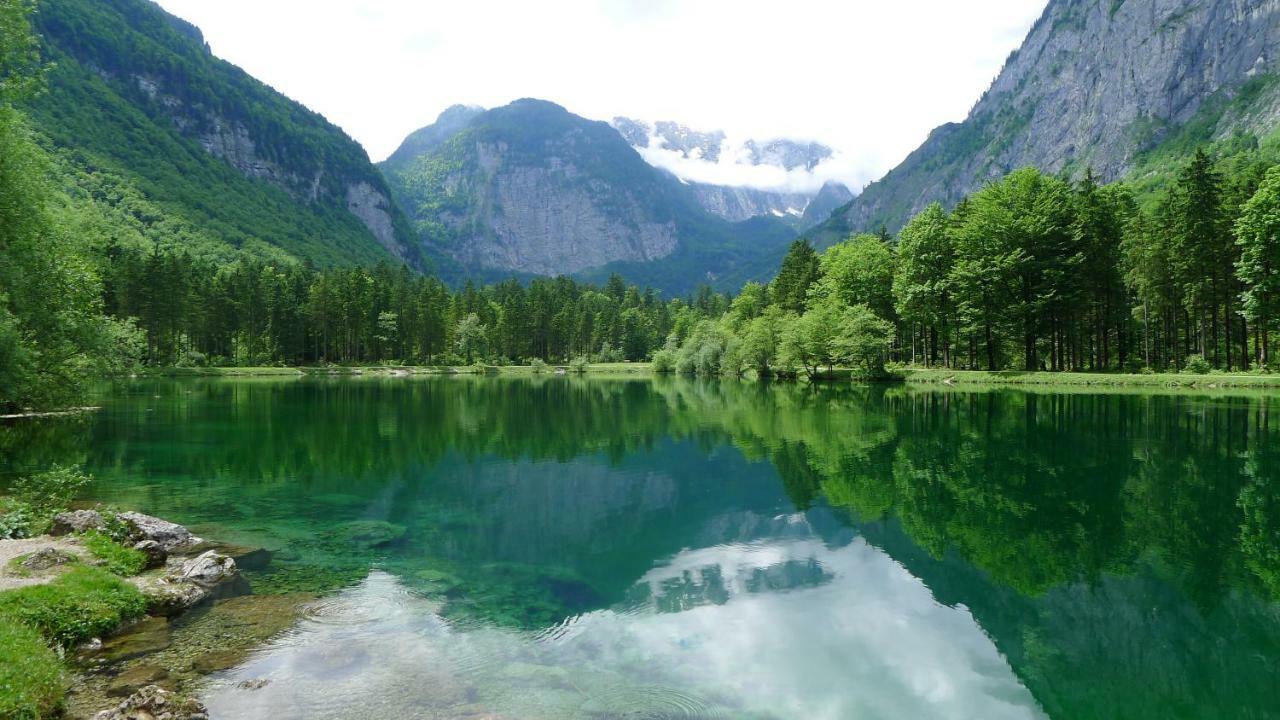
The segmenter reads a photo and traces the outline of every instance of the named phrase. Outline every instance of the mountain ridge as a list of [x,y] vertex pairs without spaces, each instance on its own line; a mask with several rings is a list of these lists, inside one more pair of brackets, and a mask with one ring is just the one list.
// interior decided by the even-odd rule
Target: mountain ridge
[[[1209,100],[1222,94],[1234,95],[1256,76],[1275,74],[1280,56],[1280,1],[1266,0],[1052,0],[963,122],[940,125],[907,158],[809,235],[822,246],[855,232],[900,228],[908,218],[935,200],[949,206],[991,180],[1025,165],[1077,177],[1089,167],[1103,182],[1123,178],[1139,168],[1142,157],[1194,119]],[[1254,105],[1262,109],[1251,130],[1273,128],[1280,117],[1280,88],[1273,86]],[[1223,137],[1246,125],[1232,120],[1213,128],[1212,136]]]

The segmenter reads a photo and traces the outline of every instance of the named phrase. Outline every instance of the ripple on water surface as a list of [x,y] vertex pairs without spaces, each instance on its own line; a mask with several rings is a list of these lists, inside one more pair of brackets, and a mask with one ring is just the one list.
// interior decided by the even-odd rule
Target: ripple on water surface
[[617,688],[594,695],[579,708],[585,716],[593,718],[614,718],[632,720],[673,720],[680,719],[709,720],[730,717],[723,709],[717,708],[695,696],[670,688],[659,686],[634,686]]

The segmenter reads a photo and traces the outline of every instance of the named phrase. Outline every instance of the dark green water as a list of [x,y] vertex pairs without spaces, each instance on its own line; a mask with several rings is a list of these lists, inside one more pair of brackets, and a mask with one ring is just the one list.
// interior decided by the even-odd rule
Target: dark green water
[[[93,416],[0,428],[0,448],[7,477],[54,462],[81,462],[98,476],[93,497],[183,521],[205,535],[274,549],[272,566],[251,576],[258,591],[309,590],[325,594],[297,627],[236,668],[212,677],[204,695],[216,718],[431,717],[554,718],[1263,718],[1280,716],[1280,421],[1280,398],[951,391],[547,377],[543,379],[246,380],[136,383],[113,389]],[[250,691],[236,683],[261,677],[272,684]]]

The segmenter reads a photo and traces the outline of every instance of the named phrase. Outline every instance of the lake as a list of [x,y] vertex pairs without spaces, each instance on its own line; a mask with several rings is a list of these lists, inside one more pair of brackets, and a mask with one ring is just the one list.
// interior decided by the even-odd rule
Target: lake
[[253,379],[132,382],[105,390],[97,414],[7,425],[0,432],[6,478],[55,462],[80,463],[97,476],[92,498],[182,521],[205,536],[270,549],[271,564],[246,573],[257,592],[315,594],[295,624],[237,665],[209,674],[201,695],[215,718],[1173,718],[1280,717],[1280,426],[1278,397],[775,384],[549,377],[522,378]]

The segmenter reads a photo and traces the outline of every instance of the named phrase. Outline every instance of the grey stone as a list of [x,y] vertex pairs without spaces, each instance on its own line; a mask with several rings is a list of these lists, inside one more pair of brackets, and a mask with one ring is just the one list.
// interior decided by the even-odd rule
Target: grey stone
[[168,553],[191,548],[199,544],[201,539],[191,534],[185,527],[162,519],[136,512],[124,512],[117,517],[128,526],[132,538],[136,541],[152,540],[156,542]]
[[94,720],[208,720],[208,710],[198,701],[175,694],[156,685],[149,685],[142,688],[115,707],[98,713],[94,716]]
[[35,552],[23,559],[19,564],[24,569],[39,572],[70,563],[74,562],[78,559],[70,554],[54,548],[45,547]]
[[157,541],[148,539],[139,541],[133,545],[133,549],[143,553],[146,558],[146,568],[149,569],[164,566],[168,558],[168,553],[162,545]]
[[93,510],[76,510],[57,514],[53,519],[50,534],[56,536],[85,532],[92,530],[104,530],[105,522],[101,514]]

